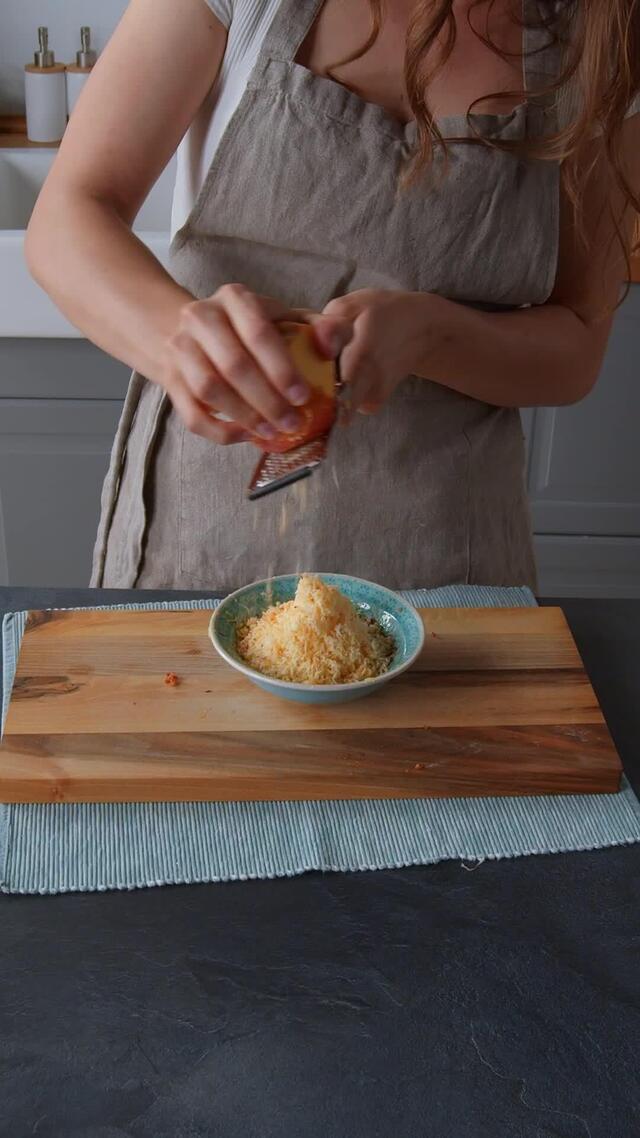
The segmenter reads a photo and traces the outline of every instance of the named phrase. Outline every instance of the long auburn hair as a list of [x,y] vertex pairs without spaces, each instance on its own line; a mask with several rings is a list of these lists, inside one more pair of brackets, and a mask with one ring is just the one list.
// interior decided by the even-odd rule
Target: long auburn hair
[[[623,156],[622,129],[625,115],[640,90],[640,0],[567,0],[561,5],[539,0],[540,19],[536,26],[543,29],[550,45],[559,44],[562,50],[562,70],[543,94],[555,96],[569,83],[578,95],[574,117],[554,134],[517,143],[482,138],[472,131],[471,141],[502,149],[517,149],[519,153],[543,160],[560,161],[564,188],[574,208],[580,233],[580,208],[590,168],[585,166],[585,152],[596,130],[602,138],[605,159],[611,181],[622,192],[623,214],[614,220],[619,237],[627,208],[632,207],[640,213],[640,196],[630,183]],[[409,182],[431,162],[437,147],[446,152],[446,145],[428,103],[429,85],[451,56],[456,40],[455,0],[415,0],[406,38],[405,81],[409,102],[417,127],[417,146],[404,180]],[[335,67],[363,56],[375,42],[383,24],[386,0],[368,0],[372,14],[372,29],[364,45]],[[504,52],[470,23],[473,9],[487,2],[487,26],[495,0],[473,0],[466,16],[476,36],[498,55],[507,58]],[[497,95],[488,92],[468,109],[469,123],[477,105]],[[435,43],[440,45],[436,63],[429,62]],[[526,91],[509,93],[526,99]],[[598,154],[590,160],[592,169],[598,160]]]

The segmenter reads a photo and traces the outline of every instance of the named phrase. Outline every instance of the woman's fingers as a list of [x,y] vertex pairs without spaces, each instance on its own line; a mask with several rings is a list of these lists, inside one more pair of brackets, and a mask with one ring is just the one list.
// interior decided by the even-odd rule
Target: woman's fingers
[[322,354],[331,359],[336,357],[351,337],[353,321],[349,316],[331,315],[325,311],[319,312],[311,308],[302,307],[286,309],[268,298],[261,297],[257,298],[269,306],[269,311],[274,313],[272,319],[278,321],[288,321],[296,323],[306,323],[313,327],[316,344]]
[[[299,415],[283,395],[277,391],[231,323],[227,311],[218,302],[201,302],[189,306],[183,322],[183,331],[195,340],[223,382],[236,393],[247,407],[258,415],[259,422],[270,424],[278,430],[293,431],[299,426]],[[280,345],[283,355],[287,355],[286,346],[280,336]],[[276,330],[272,328],[274,335],[279,336]]]
[[354,321],[344,316],[332,315],[327,313],[315,314],[310,313],[307,320],[313,327],[316,344],[322,355],[329,359],[337,359],[352,339],[354,334]]
[[195,400],[209,410],[219,412],[246,430],[268,439],[274,436],[275,432],[268,424],[263,424],[255,409],[249,406],[234,389],[225,383],[196,341],[187,338],[177,340],[174,358],[174,362]]
[[[214,441],[224,443],[238,441],[257,434],[267,441],[282,432],[295,432],[302,423],[301,407],[308,402],[311,393],[305,378],[298,371],[275,321],[294,320],[309,322],[313,327],[315,342],[321,354],[330,359],[336,358],[351,342],[354,331],[353,315],[339,312],[319,314],[303,309],[293,310],[272,299],[254,294],[241,285],[226,285],[209,299],[190,303],[183,311],[180,329],[170,342],[168,362],[170,381],[166,386],[177,410],[190,430]],[[222,422],[211,417],[213,408],[231,422]]]
[[372,400],[370,368],[370,361],[368,357],[365,331],[361,320],[357,318],[352,325],[353,333],[351,339],[345,346],[340,357],[340,369],[341,379],[348,389],[347,397],[353,411],[358,410],[366,403]]
[[173,382],[168,383],[166,389],[176,411],[189,431],[219,445],[226,445],[248,441],[250,434],[237,423],[220,421],[212,416],[211,409],[198,402],[184,382],[181,376],[177,375]]
[[282,336],[273,321],[274,306],[241,286],[231,285],[220,291],[219,296],[223,304],[230,323],[240,342],[246,345],[256,364],[276,391],[291,405],[300,406],[307,402],[310,396],[310,390],[304,378],[295,367]]
[[386,399],[383,380],[374,362],[363,354],[346,361],[343,373],[343,378],[352,410],[369,415],[378,412]]
[[[258,301],[271,321],[286,321],[310,324],[313,328],[316,345],[326,358],[332,359],[337,357],[353,336],[353,320],[350,313],[346,314],[338,312],[334,315],[326,310],[320,313],[313,309],[300,307],[287,309],[278,302],[270,298],[249,293],[253,300]],[[227,286],[233,289],[238,286]]]

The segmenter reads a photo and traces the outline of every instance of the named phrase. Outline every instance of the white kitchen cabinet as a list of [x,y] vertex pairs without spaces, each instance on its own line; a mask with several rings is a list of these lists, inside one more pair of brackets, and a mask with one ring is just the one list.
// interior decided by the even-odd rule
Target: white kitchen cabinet
[[97,526],[100,491],[122,402],[98,400],[2,399],[0,403],[0,583],[16,585],[82,586],[88,584],[93,546]]
[[640,536],[640,453],[638,442],[640,418],[640,290],[637,285],[615,317],[614,329],[599,381],[594,391],[575,407],[537,409],[532,417],[529,486],[536,532],[542,534]]
[[557,535],[538,534],[535,538],[537,563],[542,596],[621,598],[640,598],[640,537]]
[[528,486],[531,501],[540,579],[543,593],[560,595],[620,597],[640,596],[640,449],[637,442],[640,417],[640,286],[633,285],[623,306],[617,311],[602,371],[594,391],[576,407],[540,408],[525,415],[525,430],[529,444]]
[[128,369],[84,340],[68,338],[45,339],[35,338],[0,338],[0,399],[91,400],[124,400],[130,373]]

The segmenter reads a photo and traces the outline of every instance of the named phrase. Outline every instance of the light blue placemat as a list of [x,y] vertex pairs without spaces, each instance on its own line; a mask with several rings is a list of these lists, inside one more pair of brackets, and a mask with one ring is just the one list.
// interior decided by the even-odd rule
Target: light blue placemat
[[[156,885],[291,876],[311,870],[336,871],[395,868],[450,859],[478,860],[621,845],[640,841],[640,805],[627,783],[618,795],[522,798],[378,801],[190,803],[73,805],[0,805],[0,889],[12,893],[50,893],[132,888]],[[405,594],[415,604],[422,607],[529,606],[536,602],[526,589],[492,589],[462,586]],[[5,718],[27,613],[8,614],[3,621],[3,683],[2,724]],[[129,609],[213,609],[214,603],[205,601],[179,602],[117,606]]]

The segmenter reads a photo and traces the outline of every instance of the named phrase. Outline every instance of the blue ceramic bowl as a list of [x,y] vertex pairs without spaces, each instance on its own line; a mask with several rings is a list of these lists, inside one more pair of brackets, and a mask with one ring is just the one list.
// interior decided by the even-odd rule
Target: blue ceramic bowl
[[319,573],[319,577],[329,585],[336,587],[366,616],[372,618],[393,638],[396,648],[391,665],[385,673],[372,679],[345,684],[320,685],[291,683],[269,677],[248,667],[236,651],[236,628],[250,617],[261,615],[270,605],[285,602],[294,597],[299,579],[299,574],[282,576],[248,585],[225,598],[213,614],[210,624],[209,634],[215,648],[224,660],[265,691],[289,700],[311,704],[336,704],[360,698],[381,688],[407,669],[419,655],[424,642],[424,630],[421,618],[414,608],[397,594],[379,585],[346,575]]

